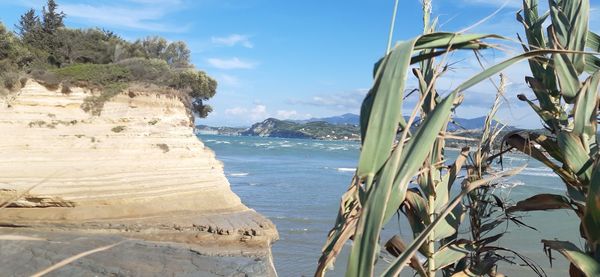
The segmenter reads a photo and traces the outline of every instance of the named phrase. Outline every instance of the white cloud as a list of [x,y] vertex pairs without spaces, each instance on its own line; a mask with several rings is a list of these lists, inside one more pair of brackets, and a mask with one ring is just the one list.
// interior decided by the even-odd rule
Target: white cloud
[[357,112],[365,96],[369,89],[357,89],[355,90],[346,92],[338,93],[333,93],[313,96],[312,98],[306,99],[291,99],[287,102],[291,104],[296,104],[328,108],[334,110],[341,112]]
[[[113,5],[96,3],[92,4],[76,3],[61,3],[58,8],[66,13],[70,19],[102,26],[131,29],[161,32],[184,32],[189,29],[190,24],[180,23],[176,25],[167,23],[165,20],[169,14],[179,9],[183,4],[181,0],[169,0],[165,1],[151,0],[130,0],[121,2]],[[32,5],[33,1],[24,3],[26,5]],[[34,7],[39,8],[39,5]]]
[[254,121],[259,120],[261,120],[266,118],[270,115],[267,113],[267,109],[265,105],[263,105],[259,104],[250,110],[250,119],[251,117]]
[[246,48],[252,48],[254,47],[253,43],[249,40],[249,36],[247,35],[233,34],[230,35],[225,37],[212,37],[211,39],[212,43],[217,44],[215,45],[227,46],[231,47],[239,44],[240,45]]
[[285,120],[286,119],[297,118],[298,114],[299,113],[295,110],[278,110],[276,114],[276,117],[279,119]]
[[233,107],[235,108],[226,109],[225,112],[226,115],[234,116],[238,116],[246,113],[249,111],[245,108],[239,107]]
[[251,69],[255,68],[256,64],[257,63],[242,60],[236,57],[232,57],[234,58],[225,59],[215,58],[210,58],[207,60],[210,65],[216,68],[221,69]]
[[244,107],[238,107],[230,108],[225,110],[225,115],[239,118],[239,121],[252,123],[257,121],[261,121],[265,119],[270,116],[267,110],[266,105],[260,104],[256,104],[255,106],[249,109]]

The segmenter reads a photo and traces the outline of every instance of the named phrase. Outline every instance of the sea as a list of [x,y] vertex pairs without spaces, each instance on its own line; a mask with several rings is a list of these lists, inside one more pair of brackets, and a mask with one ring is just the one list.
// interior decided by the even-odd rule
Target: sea
[[[218,159],[224,163],[224,170],[233,190],[247,206],[259,212],[275,223],[281,238],[271,247],[275,266],[279,276],[312,276],[328,233],[335,221],[341,196],[347,189],[357,165],[360,143],[351,141],[324,141],[318,140],[209,135],[199,135],[200,139],[215,152]],[[552,253],[552,265],[541,244],[542,239],[569,240],[582,249],[584,243],[579,237],[579,221],[573,211],[529,212],[521,220],[536,230],[512,224],[500,227],[508,232],[496,244],[526,257],[543,268],[547,276],[567,276],[568,264],[559,253]],[[541,193],[565,194],[564,184],[551,171],[538,162],[520,154],[508,154],[503,157],[503,168],[508,169],[523,165],[528,165],[520,174],[501,181],[503,185],[493,192],[514,202]],[[406,221],[400,217],[391,221],[382,233],[382,242],[399,233],[406,241],[412,240],[412,233]],[[538,276],[516,259],[509,259],[499,263],[498,271],[508,276]],[[348,242],[328,276],[343,276],[351,242]],[[390,260],[390,256],[382,255],[378,260],[378,268],[384,268]],[[449,149],[449,157],[458,153]],[[467,230],[460,230],[463,235]]]

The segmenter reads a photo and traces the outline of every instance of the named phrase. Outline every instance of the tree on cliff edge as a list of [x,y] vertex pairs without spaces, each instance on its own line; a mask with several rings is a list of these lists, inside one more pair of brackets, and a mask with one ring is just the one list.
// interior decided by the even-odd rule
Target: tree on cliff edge
[[39,17],[35,14],[35,10],[32,8],[24,14],[20,16],[19,22],[15,26],[16,30],[17,28],[17,33],[21,38],[24,43],[31,43],[36,40],[35,36],[41,29],[41,23]]
[[58,4],[53,0],[49,0],[47,3],[47,7],[43,7],[42,14],[42,18],[43,20],[42,25],[43,31],[49,34],[53,34],[60,28],[65,26],[63,21],[66,15],[62,12],[57,12]]

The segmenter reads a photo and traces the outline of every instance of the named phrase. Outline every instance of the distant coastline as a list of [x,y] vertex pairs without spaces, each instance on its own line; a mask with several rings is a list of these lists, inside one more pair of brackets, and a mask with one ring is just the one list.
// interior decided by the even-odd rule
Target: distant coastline
[[[360,133],[359,116],[354,114],[344,114],[344,115],[322,118],[314,118],[306,120],[282,120],[274,118],[268,118],[261,122],[256,123],[249,127],[216,127],[204,125],[196,125],[196,134],[205,135],[246,136],[252,136],[278,138],[312,139],[330,141],[360,141]],[[481,136],[482,128],[485,118],[481,117],[471,119],[455,118],[453,122],[449,125],[448,132],[458,138],[447,139],[447,147],[460,149],[465,143],[469,146]],[[510,126],[506,126],[503,132],[515,130],[515,128]]]

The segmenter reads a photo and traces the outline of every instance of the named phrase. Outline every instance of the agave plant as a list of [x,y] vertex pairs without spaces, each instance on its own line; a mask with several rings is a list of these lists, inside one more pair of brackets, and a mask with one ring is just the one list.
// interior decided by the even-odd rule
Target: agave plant
[[[572,210],[580,219],[580,233],[585,242],[584,249],[579,249],[575,244],[566,241],[548,240],[542,241],[547,251],[556,250],[567,258],[571,263],[569,273],[573,276],[600,276],[600,163],[597,140],[598,100],[598,88],[600,81],[600,59],[583,51],[589,50],[597,52],[600,50],[600,37],[588,29],[590,6],[588,0],[575,0],[549,1],[549,12],[539,15],[537,0],[525,0],[521,11],[517,14],[517,18],[524,26],[527,43],[523,43],[524,51],[536,51],[540,49],[554,49],[560,52],[530,60],[529,65],[533,76],[524,78],[536,96],[532,101],[524,95],[519,95],[519,99],[528,103],[540,118],[547,132],[519,131],[508,134],[504,139],[508,145],[543,163],[557,174],[566,186],[566,195],[548,194],[539,194],[519,202],[508,210],[511,212],[563,209]],[[549,24],[544,33],[544,27],[549,20]]]

